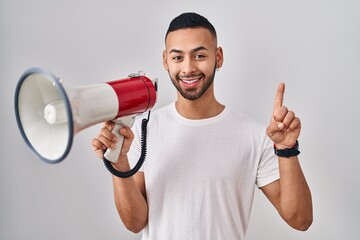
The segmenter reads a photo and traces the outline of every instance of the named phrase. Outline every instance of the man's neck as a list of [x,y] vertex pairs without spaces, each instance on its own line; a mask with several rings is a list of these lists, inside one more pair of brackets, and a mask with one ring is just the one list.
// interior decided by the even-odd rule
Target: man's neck
[[221,113],[224,110],[225,106],[219,103],[215,98],[215,97],[206,98],[202,98],[195,100],[187,100],[180,96],[176,102],[175,104],[177,112],[182,116],[188,119],[193,119],[195,120],[200,119],[204,119],[214,117]]

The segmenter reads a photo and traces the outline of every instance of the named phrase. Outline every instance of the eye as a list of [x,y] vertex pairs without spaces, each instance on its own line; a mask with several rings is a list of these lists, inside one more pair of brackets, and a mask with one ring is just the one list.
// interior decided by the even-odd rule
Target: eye
[[174,56],[173,55],[172,60],[177,61],[178,61],[182,60],[182,56]]
[[200,60],[206,57],[205,55],[201,54],[196,54],[195,57],[195,59]]

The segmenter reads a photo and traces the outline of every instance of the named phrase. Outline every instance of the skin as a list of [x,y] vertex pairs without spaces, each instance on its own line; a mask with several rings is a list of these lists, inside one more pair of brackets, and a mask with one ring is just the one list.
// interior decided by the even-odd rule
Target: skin
[[[312,223],[313,219],[312,202],[311,193],[301,168],[298,157],[296,156],[288,158],[278,157],[279,163],[280,179],[263,187],[261,189],[266,196],[275,207],[283,219],[291,226],[296,229],[304,231],[308,229]],[[301,127],[301,123],[298,117],[296,117],[294,111],[289,111],[287,107],[283,106],[285,87],[285,83],[280,83],[277,90],[274,103],[273,113],[268,127],[266,131],[271,140],[275,143],[277,148],[280,149],[290,148],[294,145],[300,134]]]
[[[203,119],[216,116],[223,111],[224,106],[215,99],[213,79],[216,69],[222,68],[223,60],[223,51],[221,47],[217,47],[217,40],[207,29],[201,28],[189,29],[175,30],[169,33],[165,42],[166,48],[163,52],[163,64],[177,90],[176,110],[184,117],[190,119]],[[282,218],[292,227],[299,230],[306,230],[312,224],[312,205],[311,194],[300,166],[298,157],[283,158],[279,157],[280,179],[260,188],[277,210]],[[147,225],[148,215],[144,175],[142,172],[138,172],[132,177],[124,179],[113,177],[114,194],[117,210],[124,224],[130,231],[139,232]],[[299,136],[302,124],[293,111],[289,111],[287,107],[283,106],[283,101],[285,89],[285,84],[281,83],[277,89],[272,116],[266,133],[276,145],[278,149],[290,148],[294,145]],[[112,132],[113,122],[105,122],[98,136],[92,143],[94,150],[99,157],[103,159],[103,150],[107,148],[114,148],[117,140]],[[128,127],[120,129],[120,133],[124,136],[124,142],[117,163],[112,165],[119,171],[126,171],[130,170],[127,154],[131,145],[134,135]]]

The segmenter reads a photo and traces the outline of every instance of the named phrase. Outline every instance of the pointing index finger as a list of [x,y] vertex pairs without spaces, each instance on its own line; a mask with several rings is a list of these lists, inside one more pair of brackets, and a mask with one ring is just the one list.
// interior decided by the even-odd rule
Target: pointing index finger
[[277,89],[277,90],[274,103],[274,110],[281,107],[283,105],[283,101],[285,89],[285,85],[284,83],[280,83]]

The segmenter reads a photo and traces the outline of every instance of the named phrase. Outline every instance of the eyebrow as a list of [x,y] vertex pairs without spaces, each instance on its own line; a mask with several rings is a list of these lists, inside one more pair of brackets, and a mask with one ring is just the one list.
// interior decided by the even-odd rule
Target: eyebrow
[[[209,51],[208,50],[207,48],[203,46],[200,46],[191,50],[191,53],[197,52],[203,50]],[[176,49],[172,49],[169,51],[169,55],[171,53],[184,53],[184,51]]]

